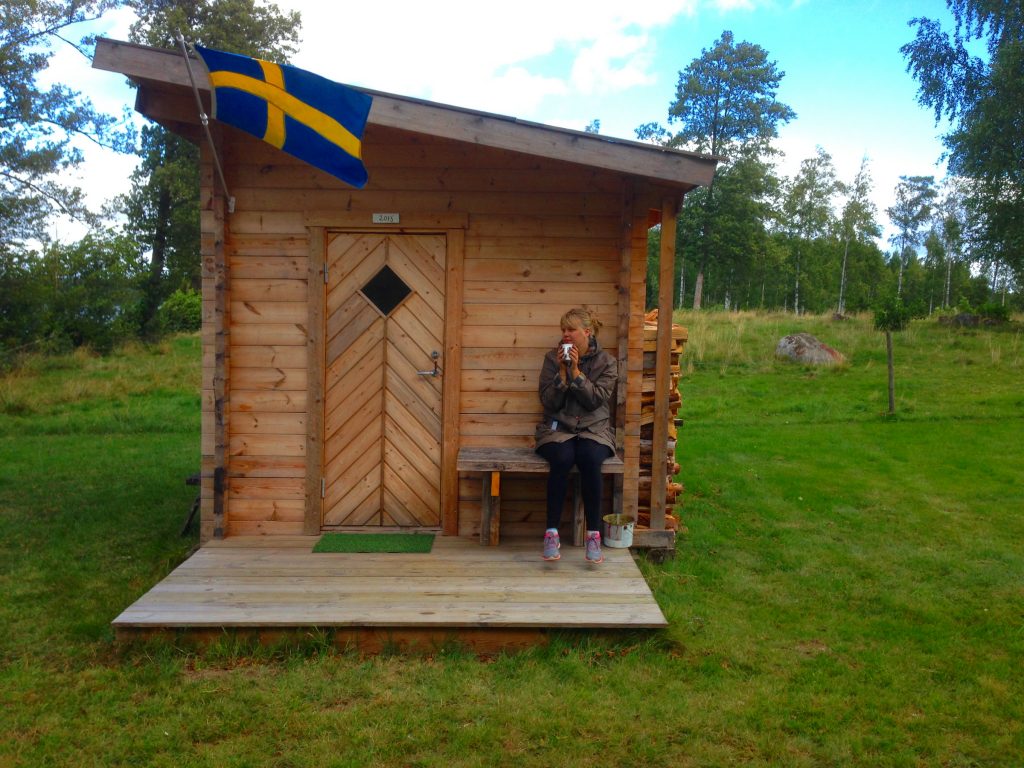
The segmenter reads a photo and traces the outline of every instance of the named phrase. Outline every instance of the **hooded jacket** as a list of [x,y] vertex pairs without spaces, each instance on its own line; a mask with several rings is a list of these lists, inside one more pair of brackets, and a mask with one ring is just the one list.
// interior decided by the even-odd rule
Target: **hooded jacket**
[[545,418],[535,429],[536,448],[548,443],[565,441],[577,436],[601,443],[615,451],[614,429],[610,417],[610,405],[617,382],[617,360],[601,348],[595,337],[591,337],[589,350],[579,359],[580,377],[567,383],[563,382],[556,350],[551,350],[545,355],[539,379],[539,394]]

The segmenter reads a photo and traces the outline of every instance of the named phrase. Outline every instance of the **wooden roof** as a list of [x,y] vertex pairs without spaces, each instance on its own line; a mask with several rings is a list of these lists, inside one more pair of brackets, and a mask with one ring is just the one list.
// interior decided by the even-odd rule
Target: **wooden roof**
[[[546,158],[556,159],[644,178],[685,192],[695,187],[710,185],[718,159],[705,155],[519,120],[515,118],[477,111],[391,94],[356,88],[374,97],[368,123]],[[97,41],[92,67],[122,73],[140,87],[135,106],[140,113],[177,131],[188,133],[188,126],[199,124],[198,115],[185,62],[180,52],[102,38]],[[205,68],[200,64],[192,67],[200,92],[210,93],[209,81]]]

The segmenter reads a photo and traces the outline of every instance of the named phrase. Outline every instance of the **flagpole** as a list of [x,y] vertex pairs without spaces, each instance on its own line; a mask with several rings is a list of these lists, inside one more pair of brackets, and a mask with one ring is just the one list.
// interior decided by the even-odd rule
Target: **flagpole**
[[183,34],[179,31],[176,36],[181,48],[197,105],[198,113],[208,141],[210,145],[215,168],[228,203],[228,212],[233,214],[235,207],[235,198],[231,196],[228,189],[212,134],[209,127],[209,119],[203,108],[202,102],[197,84],[192,69],[188,52]]

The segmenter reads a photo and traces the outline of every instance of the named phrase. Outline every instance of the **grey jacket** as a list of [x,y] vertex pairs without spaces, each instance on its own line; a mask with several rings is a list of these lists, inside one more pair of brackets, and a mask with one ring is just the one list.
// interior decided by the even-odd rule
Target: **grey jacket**
[[615,451],[614,429],[610,417],[610,405],[617,383],[617,360],[601,348],[596,339],[592,337],[590,348],[579,360],[581,376],[567,385],[562,379],[556,350],[551,350],[545,355],[539,379],[539,394],[545,418],[535,429],[536,447],[553,442],[562,442],[578,436],[596,441]]

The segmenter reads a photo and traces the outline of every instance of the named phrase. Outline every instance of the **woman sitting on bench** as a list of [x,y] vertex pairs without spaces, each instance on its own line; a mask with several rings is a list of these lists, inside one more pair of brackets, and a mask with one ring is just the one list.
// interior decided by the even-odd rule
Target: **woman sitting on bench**
[[617,382],[617,361],[600,347],[596,335],[601,324],[590,310],[574,307],[561,317],[561,343],[545,355],[539,381],[539,393],[545,418],[536,428],[536,451],[550,463],[550,471],[547,484],[547,529],[544,536],[543,554],[544,560],[559,560],[559,530],[570,471],[574,465],[578,467],[587,529],[585,559],[594,565],[603,562],[600,531],[602,485],[601,464],[614,454],[614,433],[610,416],[610,404]]

